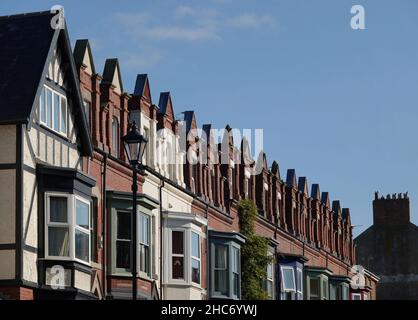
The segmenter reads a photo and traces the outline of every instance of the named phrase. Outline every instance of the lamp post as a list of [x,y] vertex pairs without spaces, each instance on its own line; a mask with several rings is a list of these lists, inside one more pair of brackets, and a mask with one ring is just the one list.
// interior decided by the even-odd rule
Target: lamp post
[[148,141],[138,130],[134,120],[130,130],[122,139],[127,157],[133,172],[133,182],[132,186],[133,198],[133,202],[132,229],[132,244],[131,253],[132,261],[131,265],[132,269],[132,279],[133,283],[132,288],[132,299],[137,301],[137,173],[143,171],[142,158]]

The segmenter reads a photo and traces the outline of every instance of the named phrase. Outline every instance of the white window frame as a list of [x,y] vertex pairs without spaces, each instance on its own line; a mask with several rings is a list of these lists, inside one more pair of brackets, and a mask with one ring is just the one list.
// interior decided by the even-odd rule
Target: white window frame
[[[66,96],[53,89],[46,85],[43,85],[41,96],[39,98],[39,123],[44,126],[61,136],[68,137],[68,126],[69,122],[68,107],[68,101]],[[54,102],[55,104],[54,94],[59,97],[59,110],[58,121],[59,125],[58,126],[58,130],[55,129],[54,123],[55,119],[54,115],[55,109]],[[51,116],[51,125],[48,125],[48,121],[47,94],[48,90],[51,91],[51,111],[52,115]],[[66,126],[65,131],[61,131],[62,115],[62,99],[64,99],[66,103],[65,104],[65,118],[66,116],[65,124]],[[43,121],[42,116],[42,106],[45,108],[45,121]],[[45,95],[45,99],[43,105],[42,102],[42,96]]]
[[[91,222],[90,220],[92,212],[91,211],[91,205],[90,201],[77,195],[61,192],[45,192],[44,199],[45,205],[44,236],[45,258],[47,259],[69,261],[75,261],[90,266],[91,264],[91,237],[90,226]],[[49,255],[49,245],[48,240],[49,236],[48,229],[49,226],[62,226],[60,227],[68,226],[69,232],[69,256],[55,256]],[[67,223],[58,223],[50,221],[50,204],[49,197],[60,197],[67,198]],[[75,231],[76,229],[81,231],[87,233],[89,237],[88,241],[89,253],[89,262],[75,257]],[[89,210],[89,226],[88,230],[76,225],[76,204],[75,206],[76,199],[85,203],[88,204]]]
[[[352,300],[362,300],[362,295],[359,293],[352,293]],[[359,297],[359,299],[354,299],[354,297]]]
[[[295,272],[294,267],[286,266],[281,266],[282,284],[283,292],[296,292],[297,288],[296,285]],[[292,272],[293,277],[294,289],[290,289],[286,288],[284,274],[283,270],[291,270]]]
[[[297,293],[303,294],[303,272],[301,268],[296,268],[296,287]],[[298,273],[300,273],[300,286],[299,285],[298,287],[297,278],[298,280],[297,275]],[[300,287],[300,290],[298,288]]]
[[[137,236],[139,247],[137,251],[137,261],[138,267],[137,267],[140,277],[144,277],[150,279],[152,274],[152,238],[151,234],[152,230],[152,216],[146,213],[142,212],[138,212],[138,219]],[[141,242],[141,236],[143,231],[141,223],[141,218],[140,220],[141,215],[147,217],[148,219],[148,243],[149,259],[148,264],[149,274],[143,271],[141,271],[141,262],[140,249],[141,245],[146,245]]]
[[[201,284],[201,254],[202,256],[201,247],[201,237],[199,233],[194,231],[191,231],[190,234],[190,276],[191,282],[200,286]],[[193,281],[192,264],[192,262],[193,260],[198,261],[199,265],[199,281],[198,283]],[[198,239],[198,245],[199,253],[199,257],[193,256],[193,245],[192,236],[193,234],[197,235]]]
[[[266,283],[267,282],[266,286],[266,290],[267,294],[270,299],[274,299],[275,298],[275,294],[274,275],[274,261],[272,260],[273,261],[269,261],[267,267]],[[269,294],[268,287],[268,283],[272,284],[271,285],[272,291],[271,297]],[[272,271],[271,277],[269,277],[268,272],[268,268],[271,267],[271,273]],[[274,258],[272,257],[274,256],[270,255],[271,258]]]
[[[91,234],[90,230],[91,230],[91,202],[77,195],[75,195],[74,198],[74,208],[73,212],[74,216],[74,260],[84,263],[88,263],[88,265],[91,261]],[[77,230],[84,233],[88,235],[88,244],[89,251],[88,256],[88,260],[87,262],[81,259],[76,258],[75,249],[75,231]],[[88,224],[89,224],[87,229],[78,225],[77,226],[76,217],[76,201],[79,201],[83,203],[88,205]]]

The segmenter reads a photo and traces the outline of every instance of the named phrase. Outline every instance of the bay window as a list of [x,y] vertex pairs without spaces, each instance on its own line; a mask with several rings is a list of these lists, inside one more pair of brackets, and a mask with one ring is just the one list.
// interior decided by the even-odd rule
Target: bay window
[[46,211],[45,240],[46,254],[47,258],[64,259],[71,259],[78,260],[85,263],[90,263],[90,202],[80,197],[71,194],[49,193],[45,194]]
[[329,269],[325,268],[309,266],[305,266],[306,282],[306,300],[329,300],[329,290],[330,292],[329,283],[329,277],[332,277],[332,273]]
[[211,298],[228,299],[240,299],[241,293],[241,245],[245,243],[245,238],[239,234],[235,233],[221,232],[210,230],[209,232],[211,245],[210,250],[210,264],[211,268],[210,273],[210,289]]
[[46,86],[44,86],[41,93],[39,102],[40,108],[39,112],[40,118],[40,123],[55,131],[56,132],[67,136],[67,126],[68,118],[67,101],[65,95],[62,94]]

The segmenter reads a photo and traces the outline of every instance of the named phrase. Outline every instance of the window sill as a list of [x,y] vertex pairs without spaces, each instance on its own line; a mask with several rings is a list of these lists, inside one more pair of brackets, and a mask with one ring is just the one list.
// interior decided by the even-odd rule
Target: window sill
[[39,126],[43,129],[59,137],[69,143],[73,143],[72,142],[68,137],[66,134],[59,132],[51,128],[44,123],[40,122],[39,121]]
[[85,262],[85,261],[74,258],[68,257],[63,257],[57,256],[59,257],[51,256],[47,256],[42,260],[49,261],[57,261],[70,262],[74,262],[90,268],[92,267],[91,263]]

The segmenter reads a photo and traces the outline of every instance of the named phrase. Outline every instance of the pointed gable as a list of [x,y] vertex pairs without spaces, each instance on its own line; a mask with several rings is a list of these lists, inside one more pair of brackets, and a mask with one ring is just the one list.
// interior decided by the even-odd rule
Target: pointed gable
[[124,92],[123,87],[120,69],[119,63],[117,58],[113,58],[111,59],[107,59],[105,63],[104,69],[102,77],[102,83],[105,84],[110,84],[114,86],[117,93],[120,94]]
[[183,121],[185,125],[186,134],[188,134],[190,130],[195,129],[197,129],[197,125],[194,111],[185,111],[181,114],[183,114]]
[[320,188],[319,184],[312,184],[311,191],[311,197],[316,200],[320,200]]
[[340,201],[338,200],[334,200],[332,203],[332,211],[333,211],[335,216],[341,216],[341,210]]
[[305,195],[307,197],[309,197],[309,195],[307,179],[306,177],[299,177],[298,184],[298,191]]
[[322,192],[321,197],[321,203],[325,205],[328,209],[330,206],[330,200],[329,193],[327,192]]
[[295,169],[288,169],[287,172],[286,183],[287,185],[292,187],[297,188],[296,175]]
[[345,220],[349,226],[350,224],[351,226],[350,209],[348,208],[343,208],[342,211],[342,216],[343,220]]
[[[0,98],[1,104],[0,123],[27,123],[30,128],[43,86],[46,81],[46,76],[51,76],[50,80],[60,84],[65,84],[68,96],[71,98],[75,122],[77,129],[77,139],[80,143],[80,150],[83,155],[92,155],[92,143],[79,85],[75,62],[70,44],[67,28],[64,20],[64,28],[51,28],[51,19],[56,13],[46,11],[34,13],[0,17]],[[52,75],[50,72],[52,60],[54,66]]]
[[174,114],[171,96],[170,92],[161,92],[160,95],[158,107],[159,107],[159,111],[158,112],[170,118],[170,119],[174,120]]
[[79,39],[81,40],[77,40],[74,49],[73,54],[77,70],[79,72],[82,67],[84,67],[87,74],[92,75],[96,73],[91,49],[88,39]]
[[151,103],[151,93],[150,88],[148,75],[146,74],[138,74],[136,80],[135,87],[133,95],[134,96],[144,97],[146,99]]
[[274,161],[273,162],[271,168],[271,170],[272,174],[278,178],[279,180],[280,178],[280,171],[278,162]]

